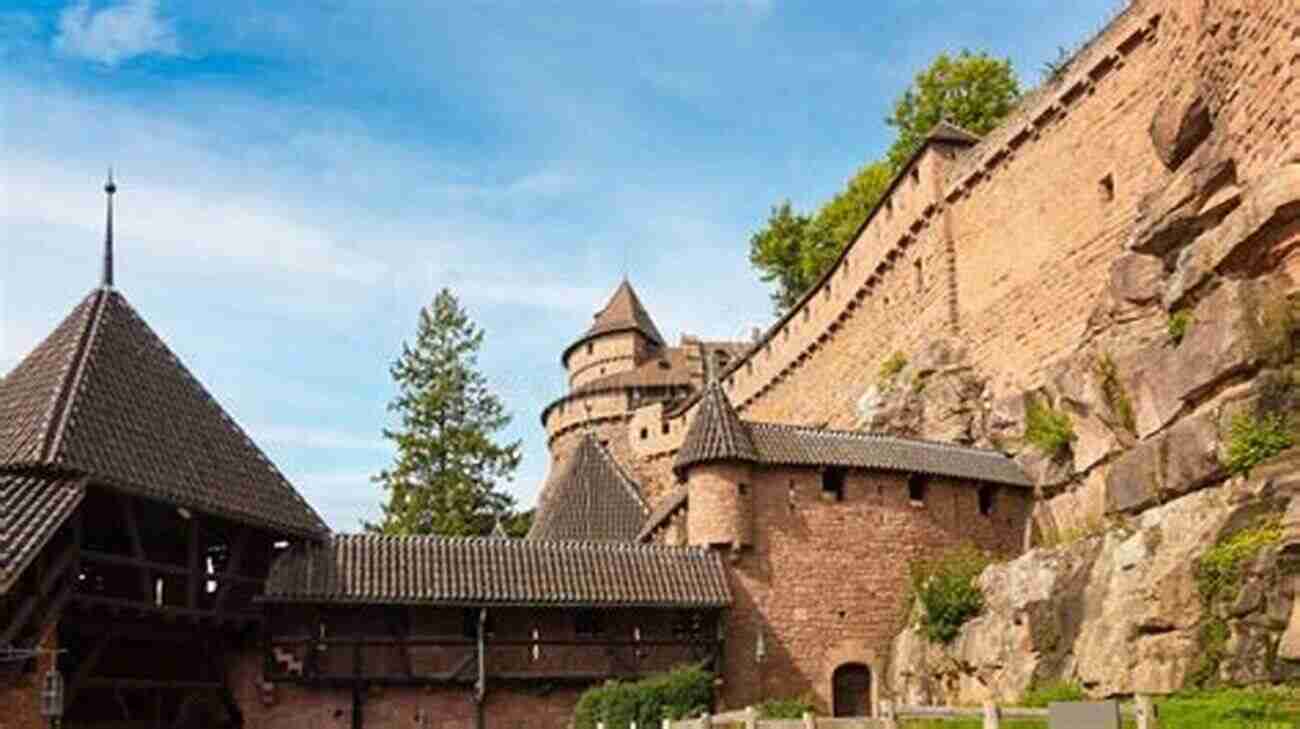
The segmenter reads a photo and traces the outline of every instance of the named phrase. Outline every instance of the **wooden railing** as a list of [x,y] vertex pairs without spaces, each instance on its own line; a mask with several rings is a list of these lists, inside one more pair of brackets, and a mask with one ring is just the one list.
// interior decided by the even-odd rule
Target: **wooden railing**
[[487,680],[526,680],[541,679],[586,682],[615,678],[632,678],[670,669],[685,663],[712,662],[718,653],[717,641],[665,640],[559,640],[485,639],[480,656],[478,642],[469,639],[425,636],[375,637],[332,637],[325,639],[302,637],[272,637],[267,643],[266,677],[278,682],[347,684],[359,681],[377,684],[406,685],[473,682],[477,678],[480,659]]

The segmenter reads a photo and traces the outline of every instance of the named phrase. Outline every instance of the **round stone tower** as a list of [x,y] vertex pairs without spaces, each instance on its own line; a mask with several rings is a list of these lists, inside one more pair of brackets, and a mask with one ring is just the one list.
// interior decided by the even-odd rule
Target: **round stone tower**
[[690,545],[737,550],[753,545],[753,465],[758,459],[758,454],[747,428],[735,412],[721,386],[715,381],[706,388],[700,400],[685,439],[674,463],[674,470],[687,484],[690,507],[687,513],[687,540]]

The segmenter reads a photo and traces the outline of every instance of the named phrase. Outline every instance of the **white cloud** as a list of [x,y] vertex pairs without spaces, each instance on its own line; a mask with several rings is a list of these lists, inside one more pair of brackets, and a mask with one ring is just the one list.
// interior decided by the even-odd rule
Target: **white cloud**
[[54,39],[54,49],[65,55],[81,58],[112,66],[134,57],[149,54],[175,56],[180,54],[180,44],[174,24],[159,16],[159,0],[127,0],[93,12],[89,0],[80,0],[64,10],[59,17],[59,33]]

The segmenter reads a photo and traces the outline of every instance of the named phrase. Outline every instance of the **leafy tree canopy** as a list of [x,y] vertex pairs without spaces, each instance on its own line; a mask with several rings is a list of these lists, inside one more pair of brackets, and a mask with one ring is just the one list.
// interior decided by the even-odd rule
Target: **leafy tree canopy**
[[898,132],[884,159],[869,162],[848,181],[845,188],[810,215],[796,211],[788,200],[772,207],[767,223],[750,237],[750,260],[763,281],[774,285],[772,299],[778,315],[790,309],[836,259],[871,210],[880,201],[893,178],[918,148],[934,125],[945,119],[981,136],[996,127],[1017,103],[1022,93],[1009,60],[998,60],[984,53],[964,51],[957,55],[940,54],[915,78],[911,86],[898,98],[886,122]]
[[515,514],[513,497],[495,487],[496,480],[510,478],[520,462],[520,442],[501,445],[493,437],[511,421],[500,400],[488,389],[484,375],[477,370],[477,356],[484,334],[470,319],[450,290],[442,289],[429,306],[421,310],[414,344],[404,342],[402,352],[389,370],[399,390],[388,409],[398,416],[398,426],[383,433],[398,448],[393,465],[373,478],[389,493],[378,524],[365,524],[367,530],[396,535],[435,534],[446,536],[478,536],[490,534],[498,520],[512,536],[526,530],[532,513]]

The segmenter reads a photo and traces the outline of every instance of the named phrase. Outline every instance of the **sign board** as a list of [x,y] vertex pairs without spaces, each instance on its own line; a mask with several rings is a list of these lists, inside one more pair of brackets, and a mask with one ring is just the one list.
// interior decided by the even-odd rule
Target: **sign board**
[[1121,729],[1120,709],[1117,700],[1098,702],[1057,702],[1049,704],[1049,729]]

